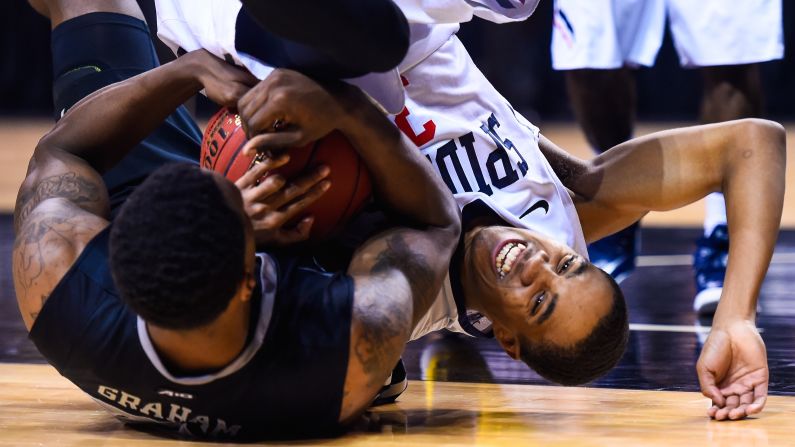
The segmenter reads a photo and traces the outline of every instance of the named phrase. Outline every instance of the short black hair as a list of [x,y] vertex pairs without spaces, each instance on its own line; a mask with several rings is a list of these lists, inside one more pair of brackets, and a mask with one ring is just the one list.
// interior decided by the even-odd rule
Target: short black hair
[[202,172],[198,166],[186,163],[166,164],[154,172],[129,196],[111,225],[110,236],[110,262],[113,278],[123,300],[146,321],[165,329],[190,329],[200,327],[211,322],[225,310],[245,275],[245,235],[241,215],[229,206],[219,186],[211,176]]
[[547,343],[532,343],[525,339],[520,345],[520,358],[540,375],[548,380],[564,385],[577,385],[589,382],[603,375],[613,368],[621,358],[626,348],[629,331],[627,308],[624,296],[619,286],[611,276],[603,271],[599,270],[612,286],[612,305],[608,313],[599,320],[590,334],[571,347],[565,348]]

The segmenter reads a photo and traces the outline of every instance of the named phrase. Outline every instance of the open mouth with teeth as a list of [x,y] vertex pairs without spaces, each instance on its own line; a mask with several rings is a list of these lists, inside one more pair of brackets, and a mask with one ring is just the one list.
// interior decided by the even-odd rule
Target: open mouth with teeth
[[510,272],[518,256],[527,249],[527,244],[522,241],[506,241],[497,252],[494,258],[494,263],[498,276],[502,279]]

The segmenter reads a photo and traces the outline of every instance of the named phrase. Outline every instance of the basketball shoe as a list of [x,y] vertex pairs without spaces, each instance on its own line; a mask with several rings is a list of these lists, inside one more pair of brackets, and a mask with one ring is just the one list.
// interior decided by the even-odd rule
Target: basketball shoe
[[396,399],[406,390],[408,385],[407,374],[402,359],[399,359],[397,364],[393,370],[392,374],[388,377],[372,404],[372,406],[376,406],[395,402]]
[[694,268],[697,293],[694,300],[693,309],[700,315],[709,315],[714,314],[718,304],[722,290],[727,265],[729,244],[728,230],[726,225],[717,225],[709,236],[700,238],[697,242],[697,246],[694,256]]
[[620,283],[629,276],[636,266],[636,259],[640,246],[639,236],[640,238],[639,224],[635,223],[630,226],[612,235],[608,236],[588,245],[588,251],[591,262],[598,267],[613,277],[617,283]]

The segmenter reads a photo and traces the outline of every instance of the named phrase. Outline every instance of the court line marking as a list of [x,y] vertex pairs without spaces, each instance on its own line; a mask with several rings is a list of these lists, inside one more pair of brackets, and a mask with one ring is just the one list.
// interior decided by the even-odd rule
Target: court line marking
[[634,323],[629,325],[630,330],[636,331],[655,332],[667,332],[690,333],[709,333],[711,330],[711,326],[681,325],[671,325],[649,324],[642,324]]
[[[711,326],[685,325],[673,325],[651,324],[630,323],[629,326],[630,330],[636,331],[653,332],[693,333],[709,333],[711,330]],[[764,332],[763,328],[756,328],[760,333]]]
[[[636,263],[637,267],[655,267],[678,266],[691,266],[693,261],[693,256],[689,254],[687,255],[644,255],[636,257]],[[795,252],[786,252],[782,253],[774,253],[772,259],[771,264],[795,264]]]

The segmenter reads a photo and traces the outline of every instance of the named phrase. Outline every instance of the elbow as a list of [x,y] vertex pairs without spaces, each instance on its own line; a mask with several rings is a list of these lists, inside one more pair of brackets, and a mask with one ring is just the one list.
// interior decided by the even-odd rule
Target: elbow
[[764,156],[777,159],[777,160],[783,168],[786,162],[786,129],[779,123],[769,120],[754,118],[750,118],[737,121],[736,122],[740,150],[744,153],[748,150],[764,150]]

